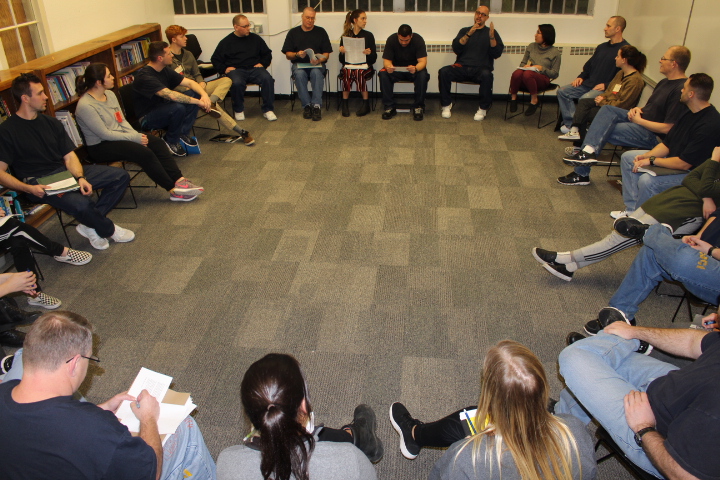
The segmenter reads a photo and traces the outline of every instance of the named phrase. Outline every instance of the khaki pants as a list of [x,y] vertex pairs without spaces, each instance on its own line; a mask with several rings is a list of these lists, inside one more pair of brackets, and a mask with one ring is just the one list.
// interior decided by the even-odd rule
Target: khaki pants
[[232,85],[232,81],[227,77],[222,77],[206,83],[205,90],[208,96],[214,95],[218,97],[219,100],[217,104],[218,109],[221,113],[220,123],[228,129],[232,131],[237,124],[234,119],[227,114],[221,107],[220,105],[228,93]]

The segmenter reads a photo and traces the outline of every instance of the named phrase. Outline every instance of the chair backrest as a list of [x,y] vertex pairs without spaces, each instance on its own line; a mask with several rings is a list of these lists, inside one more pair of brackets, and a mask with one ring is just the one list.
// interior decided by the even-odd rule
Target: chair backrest
[[191,52],[197,61],[198,61],[202,52],[201,47],[197,38],[194,34],[186,34],[187,43],[185,48]]
[[141,129],[135,111],[135,95],[132,84],[127,84],[119,88],[120,100],[122,104],[126,119],[134,129],[140,131]]

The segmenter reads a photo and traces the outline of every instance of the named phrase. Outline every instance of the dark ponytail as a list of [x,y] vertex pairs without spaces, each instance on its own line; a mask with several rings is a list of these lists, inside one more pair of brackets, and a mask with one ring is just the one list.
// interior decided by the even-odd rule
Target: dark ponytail
[[76,77],[76,85],[77,95],[81,96],[96,85],[97,81],[104,82],[108,67],[103,63],[91,63],[86,69],[83,75]]
[[309,460],[314,447],[314,439],[298,421],[298,415],[301,404],[305,399],[308,416],[311,410],[307,397],[304,377],[298,363],[292,356],[281,354],[269,354],[251,365],[247,371],[241,383],[241,400],[246,413],[254,427],[260,432],[261,472],[263,479],[288,480],[293,476],[298,480],[309,480]]

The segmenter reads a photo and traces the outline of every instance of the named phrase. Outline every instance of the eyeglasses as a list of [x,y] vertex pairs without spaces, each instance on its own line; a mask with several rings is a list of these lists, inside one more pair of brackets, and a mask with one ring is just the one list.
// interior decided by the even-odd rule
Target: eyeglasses
[[238,25],[238,27],[243,28],[248,28],[252,25],[248,24],[246,25]]
[[666,58],[664,57],[665,56],[661,57],[660,61],[671,61],[671,62],[675,60],[673,59]]
[[489,14],[484,13],[480,12],[475,12],[479,15],[485,17],[489,17]]
[[[88,356],[80,355],[80,357],[84,358],[97,363],[100,363],[100,359],[98,357],[94,356]],[[72,357],[72,358],[66,361],[66,363],[68,363],[72,361],[75,357]]]

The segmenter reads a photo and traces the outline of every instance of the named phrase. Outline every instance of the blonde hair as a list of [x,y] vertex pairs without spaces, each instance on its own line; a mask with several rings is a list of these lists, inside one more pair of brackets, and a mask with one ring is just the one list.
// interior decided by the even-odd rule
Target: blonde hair
[[489,350],[485,358],[481,383],[481,390],[475,422],[479,432],[466,441],[456,456],[466,447],[472,443],[472,460],[474,468],[485,446],[484,461],[492,472],[495,462],[500,472],[502,454],[507,449],[510,453],[522,480],[550,479],[573,480],[573,456],[581,469],[577,444],[569,428],[546,409],[549,397],[547,378],[542,364],[535,354],[522,344],[505,339]]

